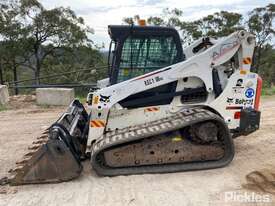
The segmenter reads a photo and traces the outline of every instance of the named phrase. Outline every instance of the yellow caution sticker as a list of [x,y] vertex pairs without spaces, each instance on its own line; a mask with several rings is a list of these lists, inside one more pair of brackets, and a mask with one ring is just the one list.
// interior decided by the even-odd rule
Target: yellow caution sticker
[[150,108],[146,108],[145,111],[146,112],[156,112],[160,110],[160,108],[158,107],[148,107]]
[[247,58],[243,58],[243,64],[251,64],[252,63],[252,59],[249,57],[245,57]]
[[126,76],[130,75],[129,74],[129,69],[124,69],[123,71],[123,75]]
[[93,127],[98,127],[96,128],[101,127],[105,127],[105,122],[101,120],[93,120],[90,122],[90,126]]
[[182,141],[184,139],[180,136],[175,136],[177,137],[173,137],[172,140],[173,142]]
[[94,96],[93,99],[93,104],[95,104],[95,105],[99,103],[99,96]]
[[245,75],[247,74],[247,71],[245,70],[240,70],[240,74]]

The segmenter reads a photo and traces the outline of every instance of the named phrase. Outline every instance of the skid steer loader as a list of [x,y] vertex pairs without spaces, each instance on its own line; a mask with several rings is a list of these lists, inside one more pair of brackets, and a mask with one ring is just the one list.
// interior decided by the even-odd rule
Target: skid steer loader
[[17,163],[17,167],[10,171],[13,176],[5,180],[12,185],[59,182],[70,180],[79,176],[82,170],[81,161],[89,156],[93,168],[98,175],[109,176],[150,173],[162,173],[217,168],[225,166],[230,163],[234,155],[234,147],[232,137],[249,134],[259,129],[260,117],[259,105],[262,81],[258,75],[250,71],[255,42],[254,36],[245,31],[238,31],[224,38],[218,39],[207,37],[199,39],[183,50],[179,34],[175,29],[166,27],[140,26],[108,26],[111,39],[108,62],[109,72],[109,78],[98,81],[98,88],[94,88],[87,96],[87,109],[77,100],[73,101],[66,112],[30,147],[30,153],[26,154],[23,160]]

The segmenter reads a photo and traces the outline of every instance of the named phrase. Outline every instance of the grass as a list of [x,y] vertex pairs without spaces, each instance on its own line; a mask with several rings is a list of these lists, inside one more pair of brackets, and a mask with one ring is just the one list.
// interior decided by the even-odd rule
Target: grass
[[7,107],[3,105],[0,104],[0,112],[3,111],[7,110]]
[[87,103],[86,102],[86,96],[76,96],[76,100],[77,99],[83,104]]
[[274,86],[270,88],[263,88],[262,91],[262,95],[264,96],[268,96],[275,95],[275,86]]

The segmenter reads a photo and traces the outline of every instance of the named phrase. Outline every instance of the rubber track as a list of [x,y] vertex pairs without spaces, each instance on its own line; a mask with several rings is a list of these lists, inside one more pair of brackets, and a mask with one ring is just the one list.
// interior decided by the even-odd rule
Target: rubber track
[[[128,174],[160,173],[164,173],[194,170],[209,169],[222,167],[228,165],[232,160],[234,156],[234,145],[228,128],[223,119],[219,116],[205,109],[199,108],[193,108],[189,109],[186,109],[172,116],[148,123],[118,130],[107,133],[95,142],[92,148],[91,161],[92,166],[98,175],[103,176],[130,175]],[[201,162],[193,162],[158,165],[148,165],[131,167],[115,168],[105,166],[100,157],[105,150],[123,144],[171,131],[192,125],[200,122],[209,121],[215,121],[223,131],[223,143],[225,146],[225,150],[224,157],[218,160]]]

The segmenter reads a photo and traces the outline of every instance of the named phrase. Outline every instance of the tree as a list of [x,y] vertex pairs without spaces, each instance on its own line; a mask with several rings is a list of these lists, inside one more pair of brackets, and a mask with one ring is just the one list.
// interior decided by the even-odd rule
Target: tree
[[249,17],[247,22],[247,26],[250,32],[254,34],[256,38],[256,48],[254,57],[253,61],[253,65],[255,72],[258,72],[262,64],[266,63],[262,60],[263,52],[274,37],[275,33],[274,27],[275,15],[275,4],[270,4],[265,7],[261,7],[253,9],[249,14]]
[[[41,3],[37,0],[11,0],[0,2],[0,81],[3,82],[3,79],[10,82],[13,72],[13,79],[16,83],[18,74],[26,78],[30,78],[30,71],[34,74],[36,84],[40,84],[40,75],[51,75],[60,72],[76,71],[82,69],[87,69],[104,64],[103,58],[98,49],[88,37],[94,31],[84,24],[84,20],[76,15],[71,9],[67,8],[59,7],[52,9],[45,9]],[[101,69],[92,74],[90,71],[84,72],[78,72],[68,76],[62,76],[57,80],[51,81],[51,79],[43,80],[44,83],[61,83],[72,82],[77,83],[85,81],[96,81],[97,78],[105,77],[106,69]]]
[[[54,70],[56,74],[57,73],[61,73],[73,71],[73,73],[66,75],[61,75],[58,79],[48,80],[47,83],[81,83],[88,82],[90,83],[95,82],[99,79],[105,78],[107,74],[107,70],[101,66],[106,65],[100,52],[90,46],[80,46],[75,48],[69,48],[63,47],[55,50],[54,54],[45,60],[45,67],[42,74],[46,76],[51,75]],[[88,71],[82,71],[87,70]]]
[[[201,36],[210,36],[221,37],[226,36],[234,32],[243,28],[241,24],[242,19],[242,15],[238,13],[223,11],[219,12],[217,12],[211,15],[209,15],[200,19],[196,21],[194,21],[194,24],[198,26],[197,27],[196,30],[201,32]],[[195,35],[196,39],[199,36],[195,31]]]
[[[2,40],[0,43],[1,45],[0,51],[1,65],[1,71],[3,65],[9,68],[13,71],[13,79],[15,82],[18,81],[18,76],[17,69],[26,59],[22,58],[26,44],[25,37],[26,33],[20,21],[17,17],[18,17],[19,11],[15,4],[12,3],[8,5],[4,4],[0,4],[0,33]],[[16,88],[14,93],[18,94],[18,90]]]
[[[242,20],[242,15],[237,13],[224,11],[218,12],[215,13],[194,21],[183,21],[182,19],[183,15],[183,11],[179,9],[171,9],[173,10],[167,8],[163,10],[163,14],[159,16],[152,16],[147,19],[147,22],[152,25],[161,26],[165,26],[174,27],[179,30],[181,34],[182,42],[186,45],[199,38],[203,36],[214,36],[219,37],[226,36],[237,30],[243,28],[241,24]],[[137,15],[134,17],[123,18],[124,22],[131,24],[136,22],[136,16],[140,17]]]
[[[42,75],[45,76],[56,74],[61,74],[53,78],[49,78],[41,80],[43,84],[81,84],[94,83],[100,79],[106,78],[107,74],[107,67],[102,55],[98,50],[90,46],[80,46],[73,48],[69,48],[63,47],[55,50],[54,54],[45,59]],[[88,88],[76,88],[77,94],[81,96],[85,96],[89,90]]]
[[261,66],[258,68],[260,76],[262,76],[264,80],[263,83],[264,83],[264,87],[270,88],[270,87],[275,85],[275,50],[271,45],[267,44],[263,49],[262,47],[261,55],[262,53],[261,62]]
[[[239,13],[224,11],[214,13],[193,21],[183,21],[183,11],[176,9],[165,9],[161,15],[157,16],[152,16],[147,19],[147,22],[152,25],[163,26],[171,26],[176,28],[180,32],[182,41],[185,46],[197,39],[204,36],[208,36],[221,37],[226,36],[240,29],[247,29],[256,36],[256,44],[253,61],[252,70],[262,75],[266,86],[269,86],[275,83],[275,64],[274,59],[275,51],[274,46],[270,45],[274,42],[275,29],[274,28],[275,4],[270,4],[266,6],[254,9],[248,13],[248,16],[244,17]],[[247,17],[247,22],[243,19]],[[136,20],[133,18],[127,18],[129,19]]]
[[43,7],[37,0],[21,0],[18,6],[20,11],[20,16],[24,21],[24,27],[27,33],[26,35],[26,39],[28,43],[28,63],[24,65],[28,67],[34,71],[36,82],[38,85],[40,82],[39,78],[44,61],[48,56],[52,55],[55,50],[64,46],[69,47],[75,47],[80,45],[85,44],[91,43],[88,38],[88,33],[92,33],[92,31],[89,27],[85,26],[83,18],[77,17],[71,9],[67,8],[60,7],[48,10]]
[[140,19],[140,16],[138,15],[133,16],[135,17],[129,17],[123,18],[123,20],[122,21],[127,24],[132,25],[137,24]]

